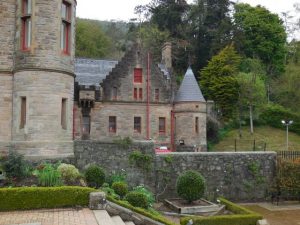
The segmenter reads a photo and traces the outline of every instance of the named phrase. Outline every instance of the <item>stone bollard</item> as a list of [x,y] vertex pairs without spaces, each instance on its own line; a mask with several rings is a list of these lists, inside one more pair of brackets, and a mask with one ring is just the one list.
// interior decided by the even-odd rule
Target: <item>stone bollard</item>
[[105,209],[107,201],[106,200],[106,196],[104,192],[91,192],[89,196],[89,208],[93,210],[100,210]]
[[261,219],[263,220],[258,220],[257,223],[257,225],[270,225],[266,219]]

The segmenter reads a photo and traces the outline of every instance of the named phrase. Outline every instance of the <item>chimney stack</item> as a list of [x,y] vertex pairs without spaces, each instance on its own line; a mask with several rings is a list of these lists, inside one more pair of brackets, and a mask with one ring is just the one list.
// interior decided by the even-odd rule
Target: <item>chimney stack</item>
[[167,42],[163,45],[162,50],[162,63],[168,68],[166,69],[171,69],[172,67],[172,44],[171,42]]

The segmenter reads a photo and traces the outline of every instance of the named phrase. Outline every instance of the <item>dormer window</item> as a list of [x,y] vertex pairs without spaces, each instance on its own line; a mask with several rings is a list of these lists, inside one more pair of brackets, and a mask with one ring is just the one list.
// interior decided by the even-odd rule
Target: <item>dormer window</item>
[[30,49],[31,43],[31,38],[32,24],[31,20],[32,4],[32,0],[22,0],[22,4],[21,23],[21,49],[25,51]]
[[62,2],[61,11],[61,16],[62,20],[61,29],[61,49],[64,54],[69,54],[70,52],[71,28],[71,5],[69,2],[65,1]]
[[142,83],[143,79],[142,81],[142,69],[140,68],[135,68],[134,71],[134,83]]

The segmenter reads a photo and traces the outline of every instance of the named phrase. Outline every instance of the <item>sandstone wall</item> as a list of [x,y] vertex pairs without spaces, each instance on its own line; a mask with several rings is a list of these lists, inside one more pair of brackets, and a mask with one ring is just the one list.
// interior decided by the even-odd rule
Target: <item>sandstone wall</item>
[[0,142],[7,142],[11,141],[11,133],[12,113],[12,74],[6,73],[1,73],[0,71]]
[[[115,172],[120,172],[123,168],[127,173],[128,183],[132,186],[144,184],[157,194],[161,194],[167,183],[166,191],[159,197],[176,197],[175,187],[178,175],[187,170],[192,169],[198,171],[205,177],[207,189],[205,194],[207,198],[212,199],[217,196],[221,195],[232,200],[243,201],[264,200],[275,178],[276,164],[276,152],[244,152],[228,153],[224,152],[220,153],[175,153],[155,155],[153,149],[153,143],[149,142],[136,143],[128,148],[123,148],[116,144],[110,143],[103,143],[91,141],[76,141],[74,146],[76,163],[79,168],[84,168],[89,164],[96,163],[104,167],[108,174]],[[128,160],[130,153],[135,149],[141,149],[142,152],[152,155],[153,158],[151,171],[144,171],[143,169],[130,165]]]

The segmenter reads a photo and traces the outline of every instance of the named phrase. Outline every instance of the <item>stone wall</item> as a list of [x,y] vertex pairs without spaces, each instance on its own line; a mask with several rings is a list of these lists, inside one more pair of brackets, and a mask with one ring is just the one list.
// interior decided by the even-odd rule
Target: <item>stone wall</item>
[[[218,195],[222,195],[232,200],[243,201],[249,201],[257,199],[264,199],[275,177],[276,159],[276,152],[247,152],[225,153],[176,153],[155,155],[153,149],[153,143],[149,142],[136,143],[132,146],[128,148],[123,148],[116,144],[110,143],[104,143],[89,141],[76,141],[74,146],[75,152],[75,161],[78,167],[82,169],[92,163],[96,163],[104,167],[108,173],[118,172],[122,169],[126,170],[129,184],[132,186],[144,184],[161,197],[176,197],[175,189],[177,176],[183,172],[190,169],[198,171],[205,177],[207,185],[206,197],[212,199]],[[129,155],[135,149],[141,149],[142,152],[152,155],[153,159],[151,171],[146,171],[140,168],[129,165]],[[166,187],[164,194],[162,190]]]
[[0,142],[6,142],[11,140],[11,132],[12,112],[12,75],[8,73],[6,74],[0,72],[0,128]]

